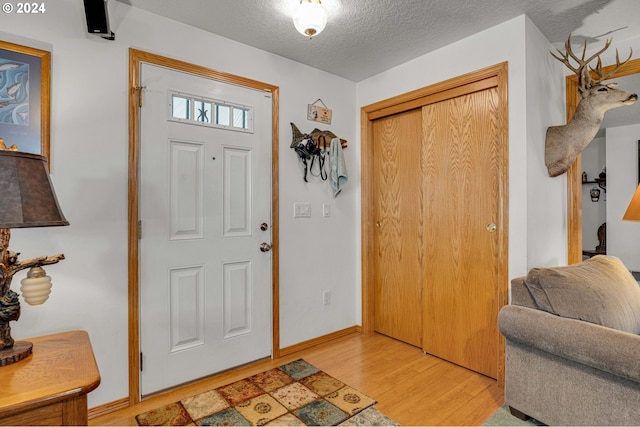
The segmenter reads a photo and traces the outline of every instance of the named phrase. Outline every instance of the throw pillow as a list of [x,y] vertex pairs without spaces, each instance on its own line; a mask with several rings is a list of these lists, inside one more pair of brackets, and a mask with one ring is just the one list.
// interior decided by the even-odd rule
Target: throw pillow
[[640,287],[629,271],[619,259],[602,255],[598,255],[583,262],[569,266],[552,268],[533,268],[524,281],[539,308],[550,313],[565,317],[581,320],[635,334],[640,334]]

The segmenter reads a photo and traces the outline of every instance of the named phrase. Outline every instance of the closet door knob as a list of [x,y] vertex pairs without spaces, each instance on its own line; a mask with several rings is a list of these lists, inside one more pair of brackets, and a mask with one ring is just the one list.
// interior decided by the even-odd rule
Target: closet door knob
[[497,227],[495,223],[488,223],[486,226],[487,231],[491,233],[495,232],[497,229]]

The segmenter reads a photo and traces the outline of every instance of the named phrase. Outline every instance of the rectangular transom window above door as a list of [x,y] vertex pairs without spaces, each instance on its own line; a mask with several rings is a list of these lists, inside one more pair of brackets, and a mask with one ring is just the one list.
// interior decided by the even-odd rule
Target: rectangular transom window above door
[[253,133],[253,107],[249,106],[236,104],[220,100],[212,99],[184,93],[169,91],[168,96],[168,120],[178,122],[218,128],[223,129],[244,132]]

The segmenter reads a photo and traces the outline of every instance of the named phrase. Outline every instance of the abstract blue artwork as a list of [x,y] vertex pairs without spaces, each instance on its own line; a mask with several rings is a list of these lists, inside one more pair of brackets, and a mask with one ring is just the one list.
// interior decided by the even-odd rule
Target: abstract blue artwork
[[0,40],[0,138],[4,139],[6,146],[14,145],[18,146],[19,151],[49,156],[49,124],[50,52],[6,42]]
[[29,84],[29,64],[2,58],[0,58],[0,123],[28,126],[29,120],[29,98],[28,94]]

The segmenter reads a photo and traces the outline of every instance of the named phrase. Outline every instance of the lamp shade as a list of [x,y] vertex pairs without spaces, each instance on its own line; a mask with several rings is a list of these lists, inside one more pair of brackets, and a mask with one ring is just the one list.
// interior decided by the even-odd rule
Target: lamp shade
[[0,228],[19,228],[69,225],[60,208],[48,173],[46,158],[40,155],[6,150],[0,150]]
[[640,184],[635,192],[634,196],[633,196],[629,205],[623,217],[623,220],[631,220],[640,221]]

